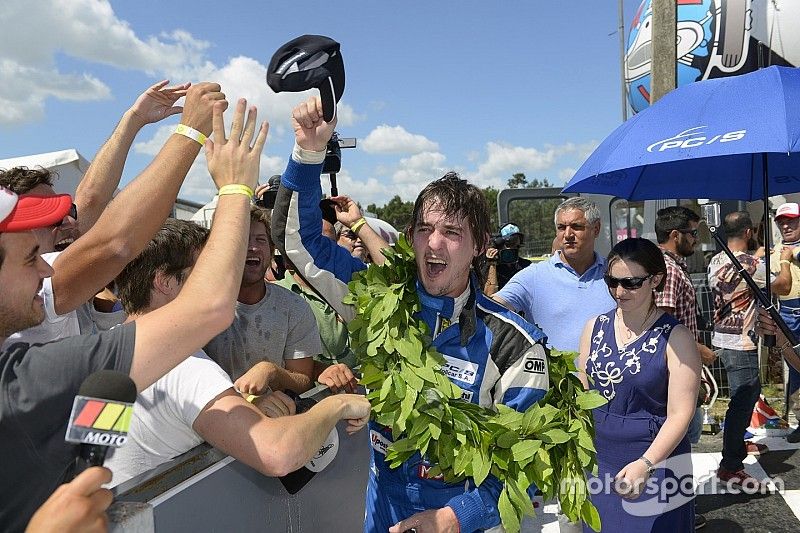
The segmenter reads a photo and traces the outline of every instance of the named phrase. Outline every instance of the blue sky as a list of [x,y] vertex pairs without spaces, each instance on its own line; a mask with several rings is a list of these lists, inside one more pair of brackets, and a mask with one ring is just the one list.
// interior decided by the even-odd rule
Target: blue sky
[[[304,95],[271,93],[263,78],[271,54],[285,41],[305,33],[325,34],[340,41],[348,78],[337,127],[342,136],[359,138],[359,148],[345,151],[339,189],[363,203],[383,203],[396,194],[411,201],[425,183],[453,168],[478,185],[502,186],[514,171],[563,185],[594,146],[621,122],[616,1],[609,0],[549,1],[407,1],[403,2],[359,1],[180,1],[4,0],[0,12],[4,30],[0,40],[0,159],[74,147],[90,160],[125,110],[146,87],[165,77],[174,82],[211,80],[220,82],[230,101],[244,95],[271,121],[271,131],[262,164],[263,180],[282,170],[291,148],[290,110]],[[129,181],[147,164],[179,119],[175,117],[141,130],[124,170],[123,183]],[[199,201],[210,199],[213,190],[202,153],[185,183],[180,196]],[[626,28],[640,0],[625,0]]]

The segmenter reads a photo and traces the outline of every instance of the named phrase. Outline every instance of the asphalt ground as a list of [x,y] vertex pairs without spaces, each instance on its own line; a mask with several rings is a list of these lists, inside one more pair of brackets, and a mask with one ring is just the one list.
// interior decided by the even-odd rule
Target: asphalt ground
[[[707,518],[707,526],[701,530],[708,533],[773,532],[800,532],[800,449],[800,445],[787,443],[784,437],[756,437],[751,440],[766,444],[771,450],[758,457],[750,456],[746,462],[745,469],[752,475],[760,479],[771,477],[777,490],[766,494],[699,494],[696,499],[696,511]],[[722,431],[715,435],[703,435],[700,441],[693,449],[693,463],[697,464],[705,461],[713,465],[714,461],[718,464],[722,447]]]

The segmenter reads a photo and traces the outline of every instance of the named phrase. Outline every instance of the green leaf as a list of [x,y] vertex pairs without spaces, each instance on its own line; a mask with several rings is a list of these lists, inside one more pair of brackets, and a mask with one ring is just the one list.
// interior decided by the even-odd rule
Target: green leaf
[[489,474],[492,464],[488,456],[488,453],[483,450],[475,452],[472,459],[472,476],[476,485],[480,486]]
[[518,533],[520,529],[520,519],[516,509],[510,500],[508,493],[508,489],[504,487],[500,495],[498,502],[498,509],[501,519],[501,521],[506,533]]
[[590,410],[605,405],[608,401],[600,395],[597,391],[591,391],[589,392],[584,392],[578,395],[577,400],[577,404],[581,409]]
[[541,436],[542,441],[548,443],[557,444],[564,443],[570,440],[571,437],[570,434],[563,430],[558,428],[554,428],[549,430],[542,433]]
[[525,440],[515,443],[511,448],[511,452],[515,461],[522,462],[526,461],[532,458],[541,445],[541,441],[529,440]]
[[581,507],[581,518],[594,532],[601,532],[601,520],[598,512],[594,505],[589,500],[585,500]]
[[392,389],[392,384],[393,380],[390,375],[384,381],[381,387],[380,394],[380,401],[386,400],[387,396],[388,396]]

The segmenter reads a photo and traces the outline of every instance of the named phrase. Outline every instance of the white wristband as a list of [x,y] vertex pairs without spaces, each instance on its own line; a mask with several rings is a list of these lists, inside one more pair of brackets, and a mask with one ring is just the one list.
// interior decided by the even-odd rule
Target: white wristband
[[197,142],[203,147],[207,138],[203,133],[195,129],[183,124],[179,124],[175,129],[174,133],[187,137]]
[[319,164],[324,161],[326,154],[326,150],[318,151],[308,150],[302,148],[295,142],[292,154],[292,158],[295,162],[303,164]]

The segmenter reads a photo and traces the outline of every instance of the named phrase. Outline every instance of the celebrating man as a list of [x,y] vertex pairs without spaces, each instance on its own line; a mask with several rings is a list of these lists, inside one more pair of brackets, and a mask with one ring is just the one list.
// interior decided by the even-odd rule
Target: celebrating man
[[[483,295],[471,269],[485,250],[489,234],[488,207],[480,190],[451,172],[426,186],[416,200],[407,235],[415,251],[418,277],[417,288],[422,309],[417,317],[426,322],[433,336],[433,347],[446,357],[449,378],[459,386],[472,403],[487,407],[502,403],[523,411],[544,396],[549,374],[525,372],[525,363],[535,360],[538,368],[547,368],[547,353],[541,331]],[[277,245],[309,283],[346,319],[353,318],[353,309],[341,303],[352,275],[365,267],[364,263],[321,234],[321,218],[318,206],[321,197],[320,174],[327,144],[336,123],[324,123],[320,99],[313,98],[295,108],[293,114],[296,145],[283,177],[273,213],[273,234]],[[372,465],[367,494],[365,531],[400,532],[409,530],[465,533],[494,527],[501,523],[497,504],[502,484],[491,476],[477,488],[472,478],[456,485],[428,477],[427,462],[417,453],[395,470],[385,462],[386,447],[392,443],[391,430],[371,421]]]

